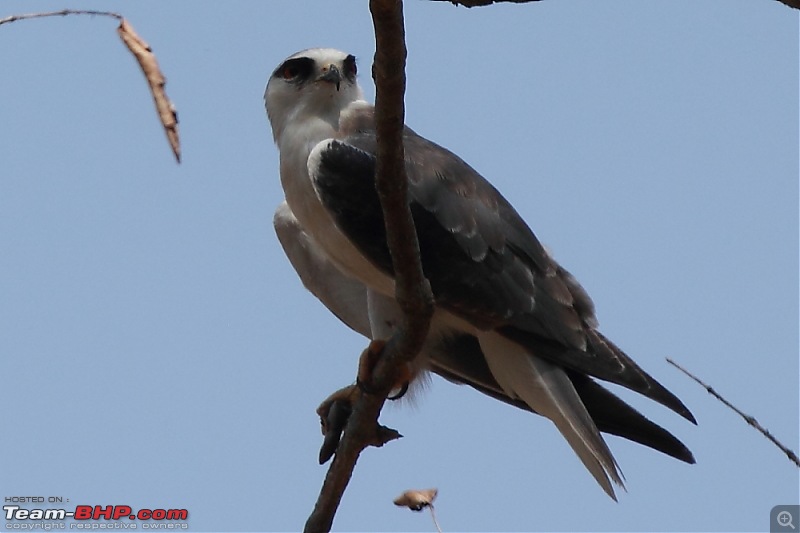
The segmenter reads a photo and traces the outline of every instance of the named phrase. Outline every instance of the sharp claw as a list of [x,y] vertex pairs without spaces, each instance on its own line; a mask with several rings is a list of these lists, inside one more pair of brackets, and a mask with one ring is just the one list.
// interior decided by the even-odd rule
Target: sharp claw
[[401,399],[408,392],[409,386],[409,382],[405,381],[400,389],[396,394],[388,396],[387,399],[391,401],[395,401]]

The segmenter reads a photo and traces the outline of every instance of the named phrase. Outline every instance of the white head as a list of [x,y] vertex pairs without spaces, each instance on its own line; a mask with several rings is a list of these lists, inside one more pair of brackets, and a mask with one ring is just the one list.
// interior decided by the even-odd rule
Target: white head
[[338,130],[339,115],[344,108],[354,101],[363,100],[363,94],[356,80],[357,70],[355,56],[334,49],[314,48],[297,52],[282,62],[272,73],[266,88],[264,97],[268,116],[272,126],[274,138],[277,142],[289,122],[313,118],[325,120]]

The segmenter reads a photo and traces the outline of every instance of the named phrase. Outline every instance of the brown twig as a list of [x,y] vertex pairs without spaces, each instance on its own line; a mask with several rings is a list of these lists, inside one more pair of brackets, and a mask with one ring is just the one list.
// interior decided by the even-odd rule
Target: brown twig
[[376,172],[376,185],[384,214],[387,238],[394,268],[396,298],[404,314],[403,323],[386,345],[374,369],[370,385],[375,394],[359,393],[343,436],[327,474],[314,510],[304,526],[307,532],[329,531],[336,511],[361,451],[376,441],[377,420],[386,397],[400,374],[402,367],[419,353],[428,331],[433,309],[433,296],[422,270],[416,233],[407,200],[407,184],[403,148],[405,72],[406,49],[404,35],[402,0],[369,0],[376,37],[376,49],[374,71],[376,90],[375,116],[378,142]]
[[668,357],[666,361],[706,389],[706,391],[740,416],[751,426],[760,432],[787,455],[787,457],[800,468],[800,461],[795,453],[790,449],[784,445],[767,430],[762,426],[758,422],[755,418],[743,412],[728,401],[718,393],[710,386]]
[[410,361],[418,354],[427,335],[433,310],[433,298],[429,284],[422,270],[418,241],[408,201],[407,182],[403,141],[404,125],[404,105],[406,49],[402,7],[402,0],[371,0],[370,5],[376,36],[376,49],[373,73],[376,85],[376,100],[375,107],[377,138],[376,186],[384,214],[387,238],[395,276],[395,295],[404,315],[403,326],[387,347],[384,358]]
[[177,125],[178,125],[177,114],[173,105],[167,96],[164,88],[166,83],[165,77],[160,70],[155,56],[146,42],[137,35],[130,24],[121,14],[107,11],[65,9],[58,11],[13,15],[0,19],[0,25],[21,20],[58,16],[77,15],[102,16],[114,18],[119,21],[118,34],[125,45],[134,56],[143,71],[155,104],[159,119],[167,136],[171,148],[178,162],[180,162],[180,146]]

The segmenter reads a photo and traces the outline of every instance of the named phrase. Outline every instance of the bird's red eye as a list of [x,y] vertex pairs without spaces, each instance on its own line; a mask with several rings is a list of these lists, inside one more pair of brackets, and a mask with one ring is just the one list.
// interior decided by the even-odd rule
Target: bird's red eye
[[284,79],[288,80],[294,78],[299,74],[299,70],[297,66],[293,65],[288,65],[283,68],[282,75]]
[[285,61],[274,73],[275,77],[292,83],[305,81],[309,77],[313,70],[314,66],[314,61],[304,56],[299,58],[292,58]]

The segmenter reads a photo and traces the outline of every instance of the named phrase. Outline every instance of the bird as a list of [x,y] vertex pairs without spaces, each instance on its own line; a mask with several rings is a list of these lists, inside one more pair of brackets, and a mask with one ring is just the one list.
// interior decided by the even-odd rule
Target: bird
[[[409,205],[418,236],[421,264],[434,296],[434,314],[422,350],[413,363],[410,380],[419,383],[430,371],[456,384],[465,384],[492,398],[550,419],[600,487],[616,502],[615,485],[625,490],[622,471],[600,432],[612,434],[640,443],[687,463],[696,462],[690,450],[674,435],[657,425],[599,383],[605,381],[625,387],[663,405],[695,424],[697,420],[683,403],[599,331],[593,302],[576,278],[553,258],[506,198],[463,159],[405,126],[403,133]],[[389,339],[403,317],[394,295],[394,274],[375,182],[377,144],[374,107],[366,101],[358,82],[357,61],[352,54],[329,48],[309,48],[285,58],[270,75],[264,96],[267,114],[279,153],[280,180],[286,197],[274,213],[274,227],[281,246],[305,287],[348,327],[374,341]]]

